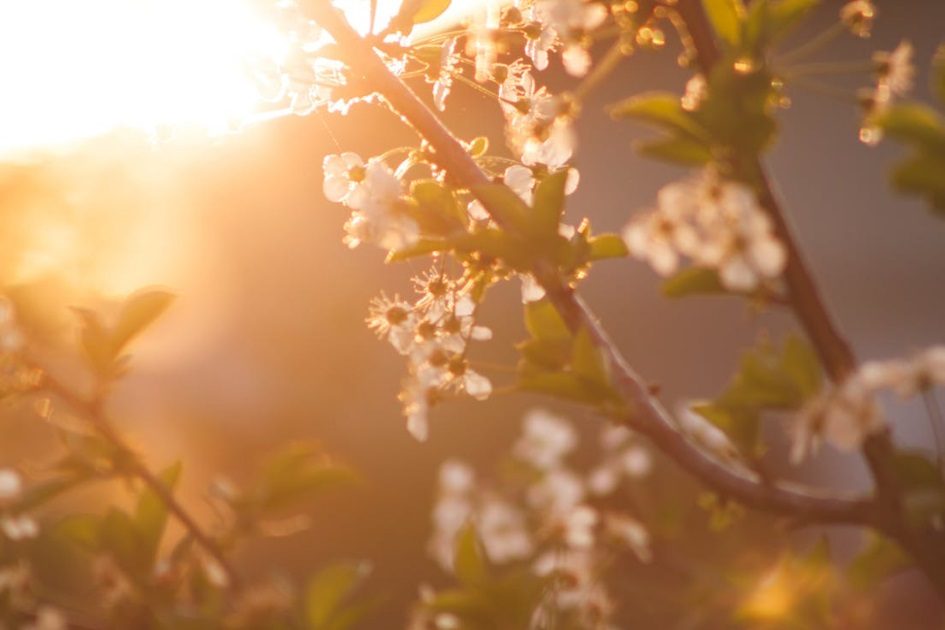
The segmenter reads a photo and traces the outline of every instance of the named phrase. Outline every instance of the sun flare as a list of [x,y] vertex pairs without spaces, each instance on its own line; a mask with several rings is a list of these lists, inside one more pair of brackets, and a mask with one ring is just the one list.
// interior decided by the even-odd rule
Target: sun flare
[[[58,147],[118,129],[130,129],[153,132],[166,126],[194,128],[217,134],[259,112],[262,100],[246,66],[248,59],[280,59],[288,51],[289,41],[258,9],[261,3],[250,0],[89,0],[79,3],[68,0],[32,0],[0,4],[0,80],[7,90],[0,102],[0,156]],[[353,24],[363,26],[368,16],[368,0],[347,0],[344,7]]]

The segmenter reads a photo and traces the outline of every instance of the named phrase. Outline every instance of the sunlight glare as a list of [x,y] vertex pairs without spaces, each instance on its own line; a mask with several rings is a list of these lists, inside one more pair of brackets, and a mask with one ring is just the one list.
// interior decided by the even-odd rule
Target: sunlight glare
[[[9,88],[0,103],[0,154],[55,147],[120,129],[154,131],[162,126],[193,127],[217,134],[253,113],[261,105],[257,88],[246,70],[246,59],[263,57],[279,61],[289,47],[281,33],[251,8],[250,0],[89,0],[80,3],[69,0],[32,0],[0,5],[0,81]],[[358,12],[353,21],[366,19],[361,0],[348,0]]]

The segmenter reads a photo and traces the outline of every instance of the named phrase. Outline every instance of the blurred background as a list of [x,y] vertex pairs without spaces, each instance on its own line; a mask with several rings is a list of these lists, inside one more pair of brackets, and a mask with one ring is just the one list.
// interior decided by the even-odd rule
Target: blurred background
[[[396,397],[404,369],[401,359],[364,327],[368,301],[381,291],[409,293],[409,276],[424,269],[422,262],[385,266],[383,252],[363,247],[350,252],[341,242],[344,209],[326,201],[321,192],[323,155],[352,149],[367,157],[416,140],[392,113],[364,104],[345,116],[322,114],[280,118],[220,136],[182,128],[156,142],[150,133],[104,125],[65,145],[49,139],[24,151],[29,139],[9,143],[0,168],[0,274],[8,292],[32,314],[27,325],[68,343],[76,338],[70,306],[108,308],[129,293],[145,286],[165,286],[179,296],[171,311],[134,345],[133,369],[116,390],[109,407],[114,418],[155,467],[180,459],[185,463],[184,498],[205,515],[205,489],[218,474],[244,479],[263,456],[287,440],[314,440],[362,474],[363,484],[317,503],[310,531],[243,551],[238,563],[264,573],[276,568],[300,575],[332,558],[365,558],[375,566],[373,586],[386,600],[368,628],[400,627],[419,584],[444,580],[424,551],[437,466],[447,457],[462,457],[486,473],[514,439],[524,409],[548,402],[524,395],[499,396],[485,403],[453,402],[434,411],[429,443],[419,444],[406,433]],[[782,135],[769,160],[802,244],[835,316],[862,359],[900,356],[945,339],[945,225],[918,202],[894,196],[884,175],[900,150],[888,142],[871,149],[857,142],[859,121],[853,93],[870,79],[862,76],[830,82],[849,97],[795,88],[782,115]],[[735,299],[697,298],[673,302],[660,296],[658,279],[645,264],[624,260],[598,264],[582,291],[637,370],[661,387],[665,402],[714,396],[733,374],[739,354],[764,334],[777,338],[797,326],[781,313],[757,313]],[[566,211],[572,224],[587,215],[597,231],[618,231],[634,212],[649,208],[659,187],[685,172],[638,158],[630,147],[649,132],[630,123],[609,121],[603,106],[648,88],[681,91],[689,75],[675,65],[678,43],[670,36],[666,52],[639,52],[627,61],[584,107],[576,162],[582,183]],[[871,40],[843,39],[820,56],[825,59],[861,60],[906,38],[916,45],[919,96],[925,97],[928,60],[945,35],[945,4],[938,0],[877,1],[880,12]],[[869,487],[861,461],[829,450],[801,471],[786,464],[782,426],[771,423],[772,459],[790,477],[844,490]],[[904,578],[879,595],[878,628],[894,617],[900,627],[940,627],[942,612],[920,579]],[[499,287],[483,313],[496,338],[480,350],[482,360],[514,366],[513,342],[521,337],[517,286]],[[464,139],[487,134],[501,148],[501,114],[486,98],[458,85],[449,100],[445,118]],[[46,456],[44,429],[23,414],[2,422],[0,466]],[[896,439],[931,450],[934,444],[926,415],[919,404],[894,408]],[[68,88],[48,114],[52,126],[75,115]],[[841,2],[826,2],[804,32],[815,32],[832,20]],[[854,550],[857,537],[833,531],[841,561]],[[570,84],[555,64],[541,79],[557,90]],[[8,82],[18,101],[46,111],[29,90]],[[591,433],[597,421],[560,406]],[[494,373],[496,386],[511,384],[511,375]],[[76,85],[76,102],[96,103]],[[0,75],[7,73],[19,60],[6,57]],[[17,128],[16,111],[7,113],[6,126]],[[427,96],[429,84],[414,84]]]

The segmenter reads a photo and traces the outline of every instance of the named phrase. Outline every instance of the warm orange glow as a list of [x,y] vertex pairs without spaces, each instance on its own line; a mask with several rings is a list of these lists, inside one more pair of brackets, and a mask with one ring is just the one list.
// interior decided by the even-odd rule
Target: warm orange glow
[[[40,149],[56,148],[122,128],[154,133],[165,127],[195,129],[212,134],[222,133],[256,113],[262,102],[244,64],[249,57],[281,60],[289,47],[285,37],[255,9],[261,2],[248,0],[31,0],[0,4],[0,82],[5,88],[0,104],[0,158]],[[370,0],[336,0],[360,32],[368,30]],[[377,26],[385,24],[401,4],[399,0],[379,0]],[[456,5],[472,4],[463,0]]]
[[740,611],[744,616],[751,619],[767,621],[781,619],[789,613],[796,600],[797,585],[793,582],[792,577],[782,566],[778,566],[762,578],[743,605]]
[[243,61],[248,54],[281,55],[285,45],[276,30],[253,14],[245,0],[89,0],[81,3],[68,0],[34,0],[1,4],[0,16],[0,80],[6,88],[0,103],[0,153],[25,150],[77,141],[122,127],[150,131],[161,125],[199,126],[212,132],[224,129],[229,121],[245,116],[258,104],[254,87],[244,71]]

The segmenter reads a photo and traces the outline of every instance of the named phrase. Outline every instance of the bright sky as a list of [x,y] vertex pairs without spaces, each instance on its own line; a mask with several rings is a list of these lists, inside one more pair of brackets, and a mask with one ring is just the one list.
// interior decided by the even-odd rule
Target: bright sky
[[[160,125],[196,126],[215,133],[226,129],[229,122],[243,118],[259,104],[255,88],[243,70],[243,59],[249,54],[280,55],[286,45],[275,28],[253,14],[249,0],[30,0],[0,2],[0,84],[4,87],[0,105],[0,155],[59,146],[121,128],[150,130]],[[355,25],[364,21],[367,14],[368,0],[343,0]],[[399,6],[398,0],[380,0],[389,5]]]

